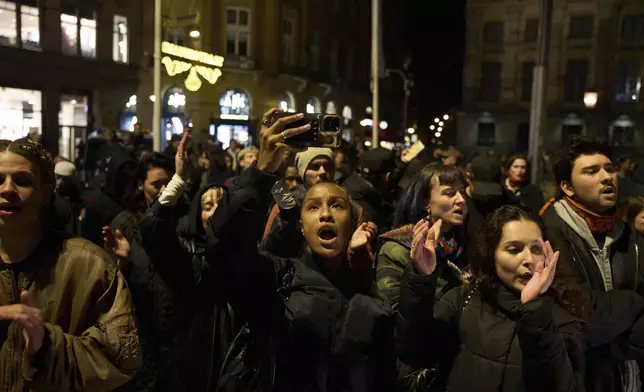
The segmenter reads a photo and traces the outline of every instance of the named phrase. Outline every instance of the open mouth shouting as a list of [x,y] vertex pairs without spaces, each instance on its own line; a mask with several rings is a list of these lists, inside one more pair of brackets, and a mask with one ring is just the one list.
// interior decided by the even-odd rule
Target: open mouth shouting
[[326,248],[329,248],[333,246],[337,239],[337,231],[335,227],[330,225],[326,225],[321,227],[318,231],[318,239],[321,245]]
[[0,217],[9,217],[13,216],[17,214],[21,211],[21,207],[17,205],[8,203],[4,203],[6,204],[0,204]]
[[524,285],[528,283],[531,278],[532,278],[533,274],[529,272],[525,272],[527,273],[524,273],[518,277],[519,281],[524,284]]
[[612,186],[608,186],[604,188],[603,188],[601,192],[602,195],[609,198],[613,198],[616,197],[616,188]]

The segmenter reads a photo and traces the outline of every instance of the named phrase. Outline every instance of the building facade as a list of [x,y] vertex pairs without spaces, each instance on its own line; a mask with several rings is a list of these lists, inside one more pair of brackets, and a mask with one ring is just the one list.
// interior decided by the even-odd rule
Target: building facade
[[32,134],[40,134],[44,144],[51,151],[72,159],[76,156],[75,146],[87,137],[88,131],[97,126],[116,126],[122,103],[137,86],[142,41],[135,38],[141,35],[141,3],[136,0],[75,1],[71,0],[0,0],[0,139],[14,139]]
[[[639,131],[644,129],[644,97],[640,90],[644,64],[644,3],[638,0],[563,0],[554,2],[550,39],[547,81],[547,118],[541,142],[545,151],[555,151],[573,134],[608,137],[617,149],[628,150],[644,144],[644,135]],[[464,100],[462,109],[458,116],[457,146],[470,156],[478,151],[492,149],[504,153],[519,151],[526,152],[528,148],[530,108],[534,64],[536,59],[539,18],[539,0],[514,1],[510,0],[469,0],[467,7],[467,28],[464,73]],[[600,93],[597,105],[591,109],[584,107],[584,94],[589,91]]]
[[[355,135],[351,131],[370,102],[369,80],[370,50],[370,7],[368,2],[353,0],[196,0],[192,2],[165,0],[163,12],[164,33],[162,83],[162,140],[182,131],[186,124],[200,133],[206,133],[226,146],[232,138],[247,143],[254,142],[262,114],[269,108],[278,107],[291,111],[335,113],[345,118],[345,139]],[[124,109],[120,126],[127,130],[136,121],[151,129],[153,105],[153,68],[150,60],[140,70],[140,83],[121,104]],[[146,9],[143,15],[143,23],[146,27],[142,32],[145,52],[152,53],[154,48],[153,31],[153,0],[144,0]]]

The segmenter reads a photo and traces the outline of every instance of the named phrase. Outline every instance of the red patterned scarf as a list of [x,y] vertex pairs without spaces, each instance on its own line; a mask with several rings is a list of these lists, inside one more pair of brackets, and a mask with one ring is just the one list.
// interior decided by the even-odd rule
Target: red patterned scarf
[[586,222],[592,233],[606,233],[612,230],[615,220],[614,214],[610,214],[602,215],[592,211],[586,207],[566,196],[563,197],[571,208],[578,215]]

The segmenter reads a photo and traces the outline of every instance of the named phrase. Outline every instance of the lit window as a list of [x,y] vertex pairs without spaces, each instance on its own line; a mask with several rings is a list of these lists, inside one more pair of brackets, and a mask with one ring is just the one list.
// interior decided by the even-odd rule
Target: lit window
[[39,9],[36,7],[21,5],[21,40],[23,48],[36,49],[40,47],[39,16]]
[[226,54],[230,55],[245,56],[250,56],[251,50],[251,13],[249,9],[235,8],[228,8],[226,15]]
[[[83,57],[96,58],[96,21],[92,11],[81,16],[77,16],[78,12],[74,10],[75,11],[61,14],[62,48],[62,52],[67,55],[82,55]],[[80,39],[80,49],[78,44]]]
[[78,29],[77,27],[78,19],[75,15],[61,14],[62,48],[62,52],[67,55],[78,55]]
[[127,18],[123,16],[118,15],[114,15],[113,20],[113,59],[115,62],[126,63],[128,62],[128,55],[129,51],[128,42],[128,37]]
[[17,30],[16,7],[15,3],[0,0],[0,45],[8,45],[13,46],[17,45]]
[[96,21],[94,17],[90,18],[81,18],[80,21],[81,26],[80,31],[81,54],[83,57],[96,58]]
[[36,90],[28,90],[0,87],[0,139],[13,140],[33,134],[41,134],[42,127],[41,104],[41,92]]

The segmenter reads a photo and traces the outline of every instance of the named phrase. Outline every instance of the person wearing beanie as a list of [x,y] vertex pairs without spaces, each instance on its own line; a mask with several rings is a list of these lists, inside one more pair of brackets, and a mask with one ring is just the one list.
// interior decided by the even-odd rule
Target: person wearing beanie
[[55,166],[54,172],[57,177],[74,177],[76,173],[76,168],[74,164],[68,161],[59,161]]
[[60,161],[55,164],[54,171],[56,182],[54,204],[55,223],[54,226],[57,230],[80,236],[82,232],[79,221],[79,217],[83,206],[82,196],[83,188],[76,175],[76,169],[75,165],[68,161]]
[[295,161],[299,176],[301,177],[307,189],[319,182],[328,181],[332,181],[334,177],[335,167],[332,149],[326,148],[310,147],[306,151],[296,154]]
[[[302,200],[294,200],[290,203],[283,203],[284,191],[278,186],[272,190],[276,203],[271,210],[265,228],[262,242],[260,246],[262,250],[283,257],[300,257],[305,249],[305,242],[301,231],[300,214]],[[335,167],[332,149],[311,147],[295,155],[295,165],[299,175],[303,181],[302,190],[299,194],[304,195],[307,189],[320,182],[333,182]],[[353,216],[358,225],[363,222],[363,209],[358,205],[354,203]],[[290,191],[291,195],[299,193]]]

